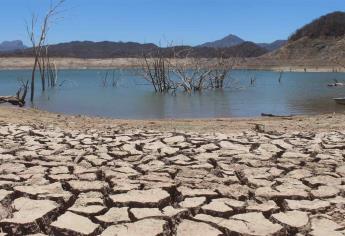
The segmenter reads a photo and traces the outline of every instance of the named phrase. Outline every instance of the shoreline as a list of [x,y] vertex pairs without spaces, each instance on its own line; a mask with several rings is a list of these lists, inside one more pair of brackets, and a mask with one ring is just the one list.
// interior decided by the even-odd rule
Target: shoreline
[[257,125],[262,126],[266,132],[298,132],[302,131],[309,132],[317,132],[345,130],[345,113],[331,113],[315,115],[303,115],[288,117],[245,117],[223,118],[187,119],[152,119],[144,120],[116,119],[101,117],[96,117],[81,115],[69,115],[56,113],[30,108],[21,108],[8,105],[0,105],[0,120],[20,124],[39,124],[44,126],[53,125],[63,128],[86,129],[105,129],[118,126],[130,129],[148,129],[166,131],[188,131],[202,133],[225,133],[240,132],[254,130]]
[[[104,59],[92,59],[70,58],[51,58],[55,62],[60,70],[79,69],[77,70],[98,69],[123,69],[140,68],[141,66],[138,58],[126,58]],[[328,65],[324,66],[310,65],[291,65],[290,66],[288,62],[282,65],[256,64],[252,65],[248,63],[236,67],[233,69],[254,70],[266,71],[299,72],[304,72],[305,67],[307,72],[345,72],[345,68],[341,67],[338,65]],[[30,70],[32,66],[33,62],[33,58],[29,58],[25,57],[21,58],[15,57],[10,57],[6,58],[0,58],[0,71],[9,70]],[[182,62],[185,59],[181,59]]]

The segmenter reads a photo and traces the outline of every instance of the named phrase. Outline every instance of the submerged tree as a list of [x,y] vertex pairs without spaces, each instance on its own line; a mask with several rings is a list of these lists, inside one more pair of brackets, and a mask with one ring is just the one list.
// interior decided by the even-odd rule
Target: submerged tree
[[144,78],[150,83],[151,83],[156,93],[157,92],[168,92],[177,88],[174,83],[170,77],[170,69],[168,60],[159,48],[149,54],[143,54],[141,64]]
[[225,80],[229,78],[229,74],[235,65],[241,60],[237,57],[231,58],[226,58],[220,53],[218,57],[214,58],[199,58],[194,55],[193,49],[180,47],[170,47],[170,53],[163,53],[160,48],[157,49],[149,55],[144,54],[141,59],[142,63],[141,63],[144,73],[144,77],[153,87],[156,92],[174,92],[178,89],[188,93],[210,89],[221,89],[225,87]]
[[[57,16],[59,12],[59,9],[66,0],[60,0],[54,5],[51,1],[50,7],[47,13],[43,19],[43,21],[39,29],[37,29],[38,19],[37,15],[33,15],[31,19],[31,23],[27,25],[27,32],[31,42],[32,46],[32,51],[34,59],[34,62],[32,70],[31,79],[31,92],[30,97],[31,103],[34,99],[35,87],[35,76],[38,67],[40,74],[42,86],[42,90],[45,90],[46,84],[45,85],[46,79],[46,75],[53,76],[52,69],[52,65],[50,62],[48,54],[48,47],[46,44],[47,35],[50,29],[50,26],[52,22]],[[50,84],[55,84],[55,82],[50,81]],[[54,81],[57,79],[55,77]]]

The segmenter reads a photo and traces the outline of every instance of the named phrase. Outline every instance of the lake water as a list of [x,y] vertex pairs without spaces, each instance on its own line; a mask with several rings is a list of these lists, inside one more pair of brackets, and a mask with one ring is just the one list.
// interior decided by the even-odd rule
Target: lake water
[[[106,70],[60,70],[57,88],[47,89],[43,94],[40,90],[40,80],[37,78],[37,90],[34,106],[47,111],[62,113],[109,117],[127,119],[152,119],[175,118],[205,118],[228,117],[247,117],[258,116],[262,113],[268,113],[280,115],[315,114],[331,112],[345,112],[345,106],[336,104],[331,98],[345,96],[345,87],[328,87],[327,83],[333,83],[335,78],[339,81],[345,81],[345,73],[284,73],[280,83],[278,82],[279,73],[266,71],[251,71],[237,70],[232,72],[227,89],[206,91],[201,93],[187,94],[178,91],[176,95],[166,94],[156,94],[148,83],[132,70],[116,70],[115,72],[118,83],[117,87],[113,87],[110,82],[107,86],[103,86],[102,79],[105,75]],[[20,84],[17,80],[30,78],[30,70],[5,70],[0,72],[0,95],[14,95]],[[250,85],[250,78],[255,76],[256,81],[254,85]],[[33,106],[29,101],[26,106]]]

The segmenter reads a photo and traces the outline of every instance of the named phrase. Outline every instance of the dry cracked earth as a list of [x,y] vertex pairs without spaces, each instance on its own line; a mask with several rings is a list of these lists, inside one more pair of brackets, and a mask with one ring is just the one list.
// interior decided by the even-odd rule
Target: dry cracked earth
[[0,122],[0,235],[145,235],[182,235],[300,235],[345,236],[345,133],[339,132],[311,133],[264,133],[249,131],[231,135],[163,132],[144,130],[124,130],[120,128],[110,128],[106,130],[64,130],[51,127],[38,127],[17,125]]

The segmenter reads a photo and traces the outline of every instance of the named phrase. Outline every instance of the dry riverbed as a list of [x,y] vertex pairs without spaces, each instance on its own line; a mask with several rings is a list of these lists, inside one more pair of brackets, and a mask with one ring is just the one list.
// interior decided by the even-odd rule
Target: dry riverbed
[[[323,115],[311,117],[241,119],[153,121],[126,121],[61,115],[35,110],[0,106],[0,235],[29,235],[33,234],[48,235],[192,235],[345,235],[345,147],[344,114]],[[258,123],[261,127],[259,131],[253,129]]]

